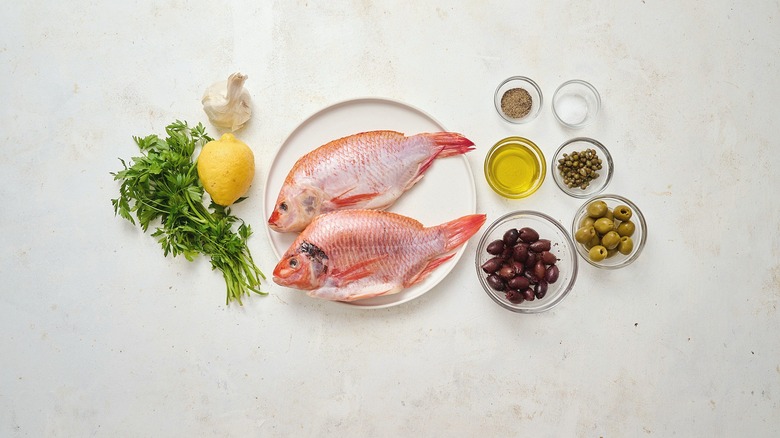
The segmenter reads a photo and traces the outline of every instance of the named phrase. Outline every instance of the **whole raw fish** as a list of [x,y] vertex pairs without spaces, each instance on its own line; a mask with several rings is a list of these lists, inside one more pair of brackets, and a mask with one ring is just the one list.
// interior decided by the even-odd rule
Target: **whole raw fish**
[[351,301],[396,293],[423,280],[434,270],[453,256],[452,251],[467,241],[484,224],[486,216],[482,214],[468,215],[440,225],[426,228],[418,221],[398,214],[375,210],[356,209],[335,211],[318,216],[297,238],[283,256],[273,271],[273,279],[277,284],[307,291],[308,295],[329,300]]
[[424,133],[408,137],[401,133],[393,131],[372,131],[353,135],[332,141],[303,156],[296,162],[284,181],[268,223],[271,228],[280,232],[295,232],[303,230],[317,214],[344,209],[385,209],[416,183],[431,165],[434,159],[462,154],[474,149],[474,143],[459,134],[448,132]]

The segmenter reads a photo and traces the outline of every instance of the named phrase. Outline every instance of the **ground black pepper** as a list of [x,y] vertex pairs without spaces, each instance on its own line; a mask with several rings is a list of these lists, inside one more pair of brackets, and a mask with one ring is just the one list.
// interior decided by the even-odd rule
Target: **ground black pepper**
[[533,100],[530,94],[524,88],[513,88],[508,90],[502,95],[501,102],[501,108],[504,114],[511,118],[524,118],[530,111],[532,106]]

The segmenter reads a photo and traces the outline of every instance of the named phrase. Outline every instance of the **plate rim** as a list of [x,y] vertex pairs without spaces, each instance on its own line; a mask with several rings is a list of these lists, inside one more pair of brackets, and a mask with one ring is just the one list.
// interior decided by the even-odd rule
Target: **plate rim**
[[[379,103],[397,106],[416,112],[429,120],[443,131],[449,131],[439,120],[420,108],[397,99],[382,97],[365,96],[346,99],[328,105],[313,112],[291,130],[276,149],[265,177],[263,190],[262,205],[263,214],[262,221],[266,236],[277,261],[281,259],[281,255],[273,243],[272,232],[266,221],[268,215],[267,206],[270,187],[269,183],[272,175],[271,169],[275,166],[282,150],[292,137],[301,130],[309,123],[323,113],[345,106],[363,103]],[[452,262],[442,268],[446,269],[439,281],[420,294],[395,302],[371,305],[362,305],[357,302],[330,301],[351,308],[368,309],[379,309],[393,307],[403,304],[418,298],[433,289],[450,274],[452,270],[459,262],[468,244],[468,240],[453,255]],[[463,154],[458,157],[464,161],[471,190],[470,214],[476,214],[477,204],[477,195],[474,175],[467,157]]]

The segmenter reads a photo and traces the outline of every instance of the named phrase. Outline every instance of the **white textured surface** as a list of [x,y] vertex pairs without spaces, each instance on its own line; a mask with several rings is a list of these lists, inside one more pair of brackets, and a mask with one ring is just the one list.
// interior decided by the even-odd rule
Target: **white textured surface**
[[[780,4],[758,0],[747,6],[724,1],[460,2],[455,6],[431,2],[302,1],[248,2],[77,2],[15,2],[4,5],[0,29],[0,200],[0,436],[607,436],[777,436],[780,432],[780,217],[777,128],[780,97]],[[198,102],[205,87],[238,69],[248,75],[256,114],[242,135],[259,159],[256,181],[264,181],[272,154],[301,120],[321,108],[352,97],[377,96],[400,100],[423,109],[452,130],[463,132],[479,145],[469,157],[477,182],[478,208],[492,220],[513,209],[539,209],[568,224],[579,202],[561,195],[550,177],[535,196],[521,201],[501,200],[483,183],[481,161],[489,147],[507,134],[532,138],[548,155],[574,134],[596,137],[611,149],[617,170],[608,191],[624,195],[642,207],[650,226],[645,254],[633,265],[618,272],[602,272],[583,263],[575,292],[555,310],[538,316],[515,315],[498,307],[479,289],[471,258],[465,256],[441,285],[415,301],[394,308],[368,311],[313,300],[268,283],[269,297],[250,300],[244,307],[224,307],[224,282],[206,263],[165,258],[154,240],[113,215],[110,201],[119,188],[108,174],[136,152],[130,136],[158,133],[173,119],[207,122]],[[492,91],[501,80],[516,73],[534,77],[549,100],[557,84],[574,77],[590,80],[603,94],[603,110],[594,124],[574,133],[557,126],[547,100],[537,121],[510,127],[493,112]],[[233,209],[257,229],[250,243],[256,260],[268,274],[276,262],[262,229],[262,187],[255,183],[249,200]]]

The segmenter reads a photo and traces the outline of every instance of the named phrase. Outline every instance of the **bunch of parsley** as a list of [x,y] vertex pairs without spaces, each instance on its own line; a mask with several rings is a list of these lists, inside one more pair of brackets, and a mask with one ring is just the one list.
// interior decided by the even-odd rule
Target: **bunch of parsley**
[[[190,262],[199,254],[209,256],[213,269],[221,270],[227,286],[227,304],[234,300],[241,304],[241,297],[251,292],[263,295],[268,293],[260,291],[260,281],[266,278],[255,264],[247,245],[247,240],[252,232],[249,225],[231,214],[229,209],[213,203],[206,207],[203,200],[204,190],[198,177],[196,163],[193,159],[194,150],[213,139],[206,134],[202,123],[190,129],[187,122],[177,121],[166,127],[167,138],[163,139],[154,134],[143,138],[133,137],[141,152],[141,156],[132,158],[130,165],[120,158],[124,169],[112,174],[117,181],[121,181],[120,196],[112,201],[115,213],[136,225],[136,220],[145,233],[153,222],[159,224],[152,234],[162,246],[165,256],[182,254]],[[233,229],[238,223],[237,234]]]

